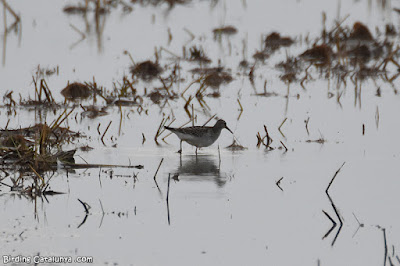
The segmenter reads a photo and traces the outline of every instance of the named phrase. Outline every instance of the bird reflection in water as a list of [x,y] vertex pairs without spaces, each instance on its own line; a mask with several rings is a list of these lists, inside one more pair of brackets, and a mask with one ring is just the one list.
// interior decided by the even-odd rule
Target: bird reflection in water
[[176,172],[179,173],[179,179],[181,180],[199,182],[213,182],[219,187],[223,187],[226,183],[227,179],[225,174],[220,172],[220,169],[218,165],[218,160],[215,156],[207,155],[194,155],[192,156],[187,156],[181,157],[180,164]]

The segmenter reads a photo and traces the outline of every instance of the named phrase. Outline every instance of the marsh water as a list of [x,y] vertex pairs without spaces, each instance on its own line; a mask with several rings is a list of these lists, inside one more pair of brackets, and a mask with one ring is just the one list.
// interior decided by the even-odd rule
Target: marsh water
[[[276,65],[291,56],[295,57],[311,47],[321,34],[325,20],[326,28],[334,29],[336,25],[351,27],[357,20],[368,26],[373,36],[383,43],[386,24],[391,24],[399,31],[399,15],[394,9],[400,5],[397,1],[291,1],[189,1],[171,6],[162,1],[134,1],[116,5],[100,17],[90,10],[85,16],[63,12],[67,5],[84,6],[84,1],[20,1],[6,1],[21,19],[17,27],[7,32],[14,19],[5,6],[0,21],[6,22],[2,36],[2,64],[0,68],[0,91],[3,96],[11,91],[15,101],[36,97],[32,77],[38,77],[38,69],[58,70],[52,75],[42,75],[57,102],[65,103],[60,91],[72,82],[94,82],[111,92],[126,76],[131,77],[130,66],[146,60],[158,60],[168,73],[191,47],[202,48],[212,62],[207,67],[223,66],[232,76],[232,81],[207,90],[203,101],[195,99],[199,84],[190,85],[198,77],[191,70],[204,65],[183,60],[179,61],[179,80],[169,88],[179,96],[156,103],[146,95],[155,88],[164,88],[158,79],[151,81],[135,80],[132,84],[143,97],[142,105],[107,106],[107,115],[90,118],[82,115],[81,105],[106,106],[101,98],[66,104],[54,109],[37,106],[6,106],[6,96],[0,112],[0,128],[15,129],[45,122],[49,124],[67,110],[73,112],[61,125],[84,136],[66,145],[62,149],[74,149],[88,145],[94,150],[75,152],[75,162],[97,164],[99,168],[71,169],[61,166],[55,171],[43,173],[45,179],[51,176],[50,189],[62,193],[34,198],[18,191],[10,191],[11,178],[2,173],[0,189],[0,256],[52,256],[90,256],[96,265],[399,265],[400,233],[399,195],[400,99],[397,90],[399,79],[366,78],[360,83],[351,82],[352,71],[343,83],[312,65],[308,70],[310,77],[301,85],[302,73],[297,82],[286,83]],[[178,128],[186,123],[200,125],[215,117],[225,119],[234,136],[224,129],[214,145],[200,149],[196,157],[194,147],[184,143],[182,155],[178,154],[179,138],[164,131],[155,143],[154,139],[164,118]],[[253,54],[261,50],[266,36],[275,31],[295,39],[293,46],[279,49],[262,62],[255,62]],[[238,31],[231,35],[214,36],[213,29],[231,25]],[[265,125],[273,142],[267,147],[263,144],[257,146],[257,134],[265,135]],[[109,165],[143,165],[143,169],[115,167]],[[392,64],[386,75],[395,76],[398,68]],[[238,66],[243,59],[251,63],[247,69]],[[7,170],[15,180],[20,172]],[[395,47],[398,43],[398,34],[391,37]],[[190,96],[189,113],[183,109]],[[241,149],[228,148],[235,141]],[[90,207],[87,215],[83,203]],[[218,97],[207,97],[217,91]]]

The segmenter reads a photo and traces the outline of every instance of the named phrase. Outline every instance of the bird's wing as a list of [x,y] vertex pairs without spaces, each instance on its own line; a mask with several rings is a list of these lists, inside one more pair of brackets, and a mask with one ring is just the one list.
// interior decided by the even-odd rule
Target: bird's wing
[[189,127],[177,129],[176,128],[176,132],[183,133],[183,134],[192,135],[196,137],[200,137],[204,136],[207,132],[208,131],[207,128],[203,127],[200,127],[197,126],[193,127]]

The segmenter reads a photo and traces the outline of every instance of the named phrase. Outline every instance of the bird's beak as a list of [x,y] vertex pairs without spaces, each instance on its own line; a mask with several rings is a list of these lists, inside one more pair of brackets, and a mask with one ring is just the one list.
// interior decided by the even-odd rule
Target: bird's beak
[[234,133],[226,126],[225,128],[232,134]]

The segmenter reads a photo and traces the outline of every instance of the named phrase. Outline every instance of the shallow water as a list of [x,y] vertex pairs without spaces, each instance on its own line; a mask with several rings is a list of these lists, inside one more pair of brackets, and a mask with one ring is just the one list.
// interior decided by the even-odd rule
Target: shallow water
[[[210,108],[207,113],[194,101],[197,124],[202,125],[212,114],[225,119],[238,141],[248,149],[233,152],[226,148],[234,139],[225,129],[216,144],[200,150],[196,158],[194,148],[184,143],[182,156],[176,153],[179,148],[179,139],[172,134],[158,147],[153,139],[162,118],[173,114],[176,120],[173,125],[179,126],[190,120],[183,109],[186,100],[179,98],[162,108],[145,98],[144,108],[147,112],[139,113],[136,107],[122,107],[122,119],[118,108],[108,108],[109,115],[93,119],[82,118],[78,107],[65,123],[70,129],[84,133],[86,137],[67,147],[88,145],[95,148],[90,153],[77,152],[76,161],[101,164],[144,165],[144,169],[107,168],[57,171],[50,184],[52,190],[66,193],[33,200],[0,185],[1,255],[44,256],[92,256],[95,264],[142,265],[377,265],[398,263],[400,216],[396,210],[400,198],[398,190],[400,127],[395,115],[400,112],[399,97],[387,82],[367,80],[363,83],[361,101],[355,101],[354,86],[349,80],[338,104],[335,80],[325,80],[316,69],[311,69],[314,80],[306,83],[306,91],[298,83],[290,84],[290,97],[286,97],[288,86],[278,79],[280,74],[273,66],[289,53],[296,56],[308,45],[298,44],[288,50],[282,49],[269,61],[257,68],[254,81],[257,92],[262,92],[265,79],[268,91],[278,93],[273,97],[257,97],[248,79],[237,67],[242,58],[243,39],[247,40],[247,60],[260,47],[261,35],[276,30],[284,35],[295,36],[310,34],[310,38],[318,36],[321,29],[321,12],[326,11],[329,26],[335,18],[349,15],[346,26],[360,20],[372,29],[390,22],[397,26],[397,14],[391,10],[390,1],[384,9],[375,1],[218,1],[214,7],[208,0],[174,8],[135,6],[131,14],[123,14],[119,8],[106,16],[105,28],[99,43],[92,24],[86,39],[76,44],[80,37],[69,25],[84,29],[84,21],[78,16],[65,16],[62,2],[41,1],[41,6],[23,0],[9,3],[22,16],[22,34],[9,33],[6,40],[6,58],[0,72],[0,88],[3,93],[13,89],[15,99],[34,95],[32,77],[38,64],[43,67],[59,67],[60,73],[46,79],[57,101],[64,100],[58,92],[70,81],[91,81],[94,76],[98,83],[110,89],[113,83],[129,72],[130,58],[122,53],[127,49],[136,61],[154,59],[154,47],[163,47],[181,56],[183,46],[201,45],[213,61],[212,66],[223,65],[232,70],[234,81],[221,87],[221,97],[205,99]],[[15,115],[6,116],[6,108],[2,108],[0,119],[2,126],[10,119],[9,128],[25,127],[41,121],[51,122],[63,112],[30,112],[18,107]],[[232,24],[239,30],[237,35],[217,41],[213,40],[212,28]],[[264,136],[264,124],[268,129],[274,150],[257,149],[257,132]],[[339,220],[325,191],[336,171],[344,164],[328,191],[343,222],[343,226],[339,232]],[[181,92],[193,78],[186,72],[184,82],[174,89]],[[96,127],[103,133],[109,121],[113,121],[102,143]],[[169,175],[179,174],[178,180],[170,180],[168,206],[166,200]],[[89,214],[85,221],[85,211],[78,199],[90,205]],[[333,224],[323,211],[329,214],[338,225],[325,237]],[[138,87],[152,88],[157,85],[141,82]],[[168,27],[174,35],[168,47]],[[162,64],[169,64],[168,54],[163,54]],[[162,158],[163,162],[154,181],[153,177]],[[192,42],[185,28],[196,35]],[[378,86],[382,92],[382,97],[375,96]],[[183,63],[183,67],[190,69],[197,66]],[[387,257],[385,253],[384,232],[386,231]],[[321,144],[311,142],[322,138],[325,142]],[[240,115],[238,98],[244,109]],[[142,133],[147,138],[143,145]],[[281,142],[289,149],[286,153]],[[278,129],[285,117],[287,121]],[[195,94],[194,88],[187,95]],[[305,125],[308,118],[308,133]]]

